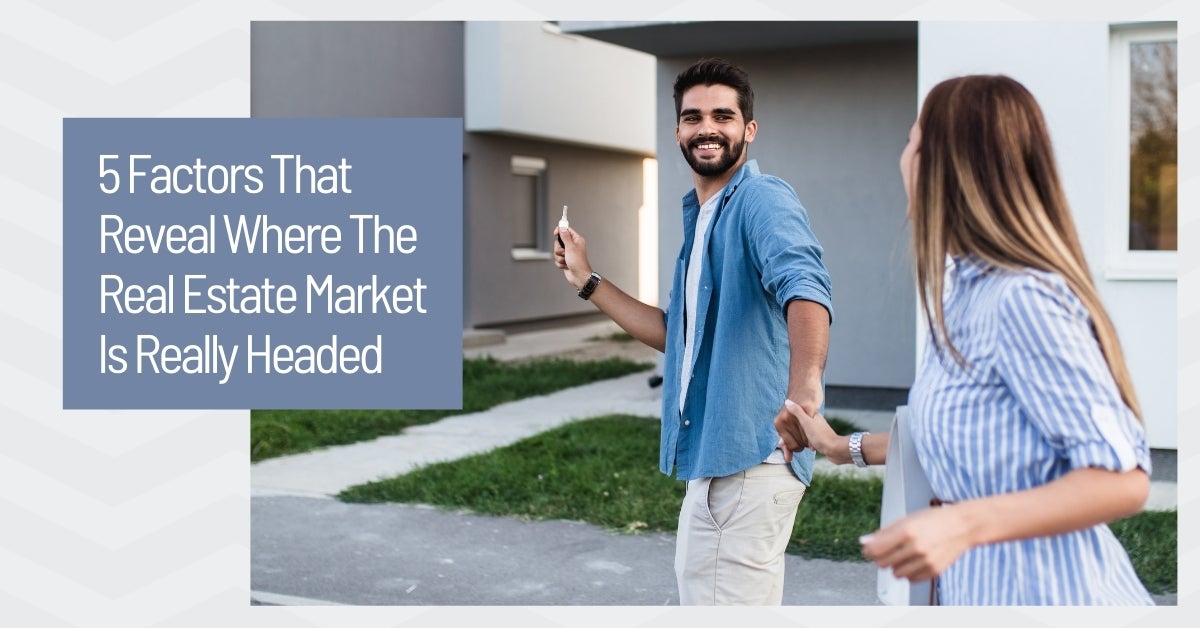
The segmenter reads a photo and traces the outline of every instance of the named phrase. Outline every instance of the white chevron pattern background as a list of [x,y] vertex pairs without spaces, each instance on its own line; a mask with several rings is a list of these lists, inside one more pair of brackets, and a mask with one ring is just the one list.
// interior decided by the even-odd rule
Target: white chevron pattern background
[[930,620],[899,609],[789,608],[725,614],[681,609],[250,607],[249,602],[249,495],[248,412],[62,411],[62,118],[67,117],[248,117],[251,20],[455,19],[1163,19],[1179,20],[1182,163],[1179,301],[1179,432],[1180,574],[1179,607],[1114,613],[1075,609],[1064,615],[1025,610],[979,613],[946,609],[939,621],[969,617],[982,625],[1058,625],[1081,618],[1096,626],[1176,625],[1183,611],[1199,602],[1197,535],[1189,525],[1198,503],[1196,443],[1200,424],[1200,213],[1197,209],[1199,78],[1196,2],[1096,0],[1082,15],[1067,2],[1024,0],[960,3],[952,0],[801,3],[788,0],[670,2],[651,0],[612,0],[567,8],[552,0],[377,3],[382,9],[362,3],[227,1],[36,2],[9,0],[0,9],[0,272],[0,383],[0,627],[150,626],[440,626],[489,620],[515,626],[651,626],[667,621],[702,625],[752,622],[780,627],[852,623],[857,626],[910,626]]

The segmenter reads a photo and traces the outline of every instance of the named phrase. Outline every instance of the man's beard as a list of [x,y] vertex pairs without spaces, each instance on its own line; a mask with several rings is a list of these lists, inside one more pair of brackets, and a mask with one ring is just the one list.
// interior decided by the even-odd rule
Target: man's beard
[[[745,141],[740,141],[732,145],[722,136],[706,138],[697,138],[688,143],[686,147],[681,144],[680,148],[686,160],[694,172],[702,176],[714,176],[723,174],[731,168],[740,158],[744,149]],[[698,159],[691,153],[691,149],[700,144],[717,142],[723,149],[721,156],[716,161],[703,161]]]

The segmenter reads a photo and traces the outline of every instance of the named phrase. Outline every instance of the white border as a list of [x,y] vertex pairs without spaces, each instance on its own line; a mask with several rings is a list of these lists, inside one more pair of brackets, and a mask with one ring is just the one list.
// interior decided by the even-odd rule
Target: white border
[[[250,607],[248,412],[64,412],[61,404],[61,260],[61,120],[63,116],[243,117],[249,115],[249,33],[252,20],[451,19],[731,19],[728,5],[651,0],[545,5],[518,1],[451,0],[421,3],[282,3],[278,2],[134,3],[124,8],[17,0],[0,6],[0,35],[18,62],[0,64],[0,88],[6,114],[0,122],[11,158],[0,176],[5,246],[0,255],[5,352],[0,362],[8,384],[0,466],[8,479],[0,485],[7,534],[0,544],[0,615],[10,625],[140,628],[144,626],[385,627],[489,623],[547,627],[771,625],[788,627],[853,625],[872,628],[967,622],[974,628],[1086,624],[1090,628],[1181,625],[1185,611],[1200,599],[1195,526],[1200,415],[1200,387],[1179,386],[1180,495],[1178,608],[941,608],[935,617],[917,609],[882,607],[824,607],[703,609],[643,607]],[[854,0],[834,5],[751,1],[737,6],[737,19],[910,19],[933,20],[1178,19],[1180,38],[1192,43],[1200,25],[1200,4],[1178,0],[1125,0],[1087,5],[1063,0],[985,2]],[[1179,328],[1200,321],[1200,216],[1195,209],[1196,159],[1180,158]],[[1194,155],[1200,45],[1180,47],[1180,154]],[[1178,382],[1200,382],[1200,336],[1181,334]]]

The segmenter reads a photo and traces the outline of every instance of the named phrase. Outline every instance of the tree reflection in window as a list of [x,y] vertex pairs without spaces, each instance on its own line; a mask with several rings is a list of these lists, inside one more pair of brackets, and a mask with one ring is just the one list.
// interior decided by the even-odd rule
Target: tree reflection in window
[[1131,43],[1130,48],[1131,107],[1130,112],[1130,191],[1129,250],[1177,250],[1177,44],[1173,41]]

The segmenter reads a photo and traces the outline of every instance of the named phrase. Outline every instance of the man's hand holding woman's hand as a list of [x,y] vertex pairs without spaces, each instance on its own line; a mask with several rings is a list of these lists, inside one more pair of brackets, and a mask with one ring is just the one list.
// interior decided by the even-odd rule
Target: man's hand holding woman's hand
[[832,463],[841,464],[850,462],[846,437],[840,436],[832,429],[825,418],[814,409],[811,413],[789,398],[784,405],[785,411],[776,416],[774,423],[780,438],[780,445],[785,454],[785,458],[790,459],[793,452],[802,450],[807,447],[826,456]]

